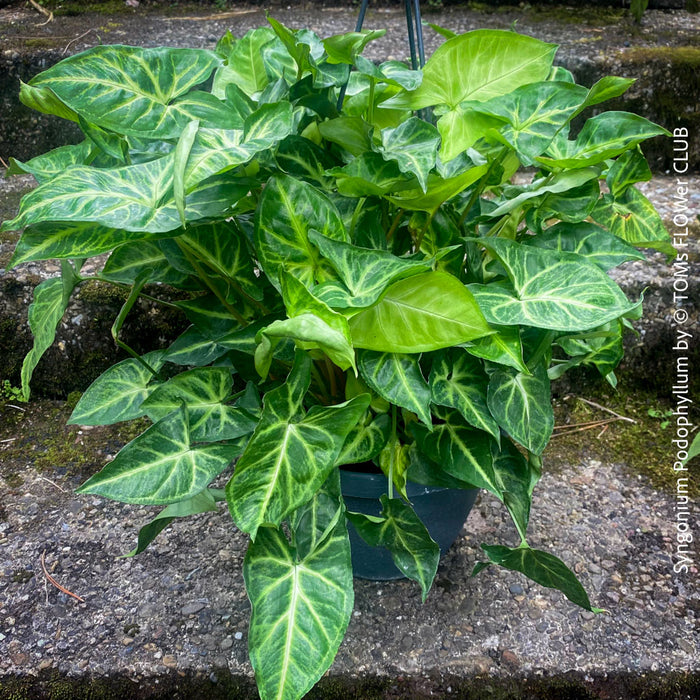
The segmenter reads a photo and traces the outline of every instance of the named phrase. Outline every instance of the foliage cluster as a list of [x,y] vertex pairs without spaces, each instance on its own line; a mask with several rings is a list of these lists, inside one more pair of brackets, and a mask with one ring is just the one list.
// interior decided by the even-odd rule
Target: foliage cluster
[[[508,508],[521,544],[515,547],[487,543],[475,573],[492,564],[521,572],[588,610],[596,610],[573,572],[554,555],[529,547],[526,534],[533,492],[553,425],[549,382],[576,364],[592,364],[612,383],[622,352],[622,333],[642,304],[628,300],[606,271],[625,261],[643,258],[637,246],[673,252],[659,216],[634,184],[651,176],[638,144],[667,131],[639,116],[621,112],[599,112],[571,139],[568,126],[578,114],[624,92],[632,81],[609,77],[586,89],[553,63],[556,46],[512,32],[481,30],[458,36],[439,28],[446,40],[419,71],[393,60],[376,65],[361,54],[383,31],[354,32],[322,40],[309,30],[293,31],[269,17],[270,26],[220,40],[215,50],[100,46],[59,62],[20,88],[24,104],[78,123],[86,140],[11,166],[11,172],[33,174],[39,183],[4,230],[24,228],[10,264],[59,258],[63,275],[39,285],[28,317],[36,340],[22,370],[22,389],[27,396],[32,370],[51,343],[74,289],[87,282],[80,268],[87,257],[111,253],[95,278],[129,291],[112,329],[117,344],[122,323],[148,282],[188,291],[188,299],[175,302],[193,324],[171,347],[121,361],[98,378],[76,405],[71,422],[97,426],[146,416],[153,423],[79,490],[123,502],[166,506],[139,534],[138,554],[176,517],[214,510],[225,499],[236,527],[251,536],[243,573],[252,608],[248,648],[262,698],[299,698],[331,664],[349,621],[353,599],[348,520],[369,543],[387,546],[400,570],[428,593],[437,569],[440,551],[406,497],[406,480],[443,487],[488,489]],[[388,477],[379,517],[345,512],[338,467],[370,461]],[[211,485],[237,461],[224,489]]]

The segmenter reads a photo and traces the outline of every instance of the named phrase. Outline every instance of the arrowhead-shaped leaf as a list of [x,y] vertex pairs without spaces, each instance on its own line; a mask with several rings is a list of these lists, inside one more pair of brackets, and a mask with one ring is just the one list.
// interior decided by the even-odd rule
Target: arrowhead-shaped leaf
[[490,411],[501,427],[515,440],[535,454],[540,455],[549,441],[554,426],[554,418],[551,404],[550,385],[546,372],[540,365],[531,376],[509,369],[498,370],[491,375],[488,388],[487,400]]
[[386,251],[358,247],[322,236],[317,231],[310,231],[309,239],[330,263],[338,274],[347,290],[336,282],[330,281],[318,287],[315,291],[332,306],[340,308],[351,307],[367,307],[374,303],[390,283],[412,275],[430,270],[430,263],[423,261],[400,258]]
[[382,510],[381,518],[370,518],[360,513],[346,513],[348,517],[364,540],[372,546],[381,546],[388,549],[397,568],[409,578],[419,583],[421,587],[423,601],[425,601],[437,571],[440,554],[439,546],[433,541],[427,529],[418,517],[412,507],[400,499],[391,499],[385,494],[381,496]]
[[456,411],[452,410],[439,414],[445,421],[434,426],[432,432],[419,425],[413,425],[412,430],[420,451],[439,465],[449,474],[462,482],[471,484],[475,487],[487,489],[500,497],[501,491],[493,470],[493,460],[491,452],[492,438],[485,432],[471,428]]
[[431,395],[429,386],[422,375],[417,355],[411,355],[391,353],[381,353],[370,351],[363,351],[358,354],[358,364],[361,376],[368,386],[389,402],[402,407],[418,415],[421,420],[428,426],[432,425],[430,410]]
[[140,406],[152,421],[158,421],[176,410],[184,403],[187,407],[191,441],[196,442],[201,441],[208,442],[234,439],[253,432],[258,421],[251,415],[225,403],[231,393],[233,382],[230,370],[218,367],[202,367],[183,372],[157,387]]
[[390,433],[390,418],[386,413],[378,416],[367,425],[360,423],[351,430],[336,461],[336,466],[348,464],[358,464],[369,461],[377,456],[386,444]]
[[504,325],[524,325],[566,331],[576,331],[594,328],[622,315],[633,307],[618,286],[594,263],[575,253],[565,253],[522,245],[506,239],[478,239],[490,252],[494,253],[506,269],[513,285],[513,291],[508,290],[508,284],[469,285],[489,322]]
[[468,341],[487,335],[492,332],[471,292],[455,276],[442,272],[428,272],[397,281],[390,285],[383,296],[375,305],[364,310],[350,319],[350,329],[355,347],[394,353],[415,353],[439,349]]
[[466,421],[473,426],[489,433],[498,440],[500,439],[500,429],[488,410],[486,398],[488,379],[481,363],[462,349],[454,348],[439,354],[434,360],[429,379],[432,402],[438,405],[457,409]]
[[518,326],[501,326],[496,328],[496,332],[488,336],[474,340],[465,345],[465,349],[472,355],[500,364],[512,367],[527,374],[529,371],[523,360],[523,349]]
[[10,166],[6,172],[6,176],[17,174],[26,173],[33,175],[39,184],[45,183],[71,166],[88,164],[94,156],[95,145],[87,138],[81,144],[62,146],[35,157],[25,163],[10,157]]
[[514,548],[497,545],[489,545],[481,544],[482,548],[492,562],[511,570],[521,572],[541,585],[559,590],[571,601],[589,611],[599,612],[599,610],[592,608],[587,594],[573,572],[558,558],[544,551],[532,549],[526,546]]
[[349,240],[339,212],[328,198],[308,183],[286,176],[273,176],[265,186],[256,215],[255,241],[261,264],[270,281],[279,290],[279,276],[282,271],[288,272],[309,287],[313,285],[316,273],[321,263],[319,254],[309,240],[308,233],[312,229],[332,239],[343,241]]
[[156,423],[122,449],[113,460],[81,486],[77,492],[97,494],[120,502],[150,505],[166,504],[182,501],[200,492],[219,474],[227,468],[238,452],[237,446],[216,444],[190,446],[187,416],[184,409],[180,409]]
[[251,662],[262,700],[294,700],[303,696],[318,680],[332,663],[347,628],[353,605],[352,571],[349,542],[345,522],[341,519],[326,539],[310,553],[300,559],[280,529],[262,528],[247,550],[243,570],[245,583],[252,609],[248,643]]
[[254,537],[262,524],[279,525],[285,517],[309,500],[325,481],[333,467],[348,434],[357,423],[369,404],[369,395],[361,395],[346,403],[329,407],[315,406],[304,416],[302,401],[310,382],[310,361],[303,351],[297,351],[297,361],[285,384],[271,391],[265,396],[262,417],[226,488],[228,504],[234,521],[239,528]]
[[609,194],[604,195],[592,213],[593,219],[610,230],[613,234],[635,246],[652,248],[660,251],[669,256],[675,256],[676,252],[670,242],[669,235],[660,216],[650,201],[638,190],[634,187],[629,187],[615,199]]
[[526,240],[527,244],[539,248],[551,249],[556,251],[576,253],[595,263],[602,269],[606,271],[624,262],[631,260],[645,260],[645,256],[620,238],[594,224],[586,222],[572,223],[562,222],[548,228],[542,233]]
[[145,412],[140,408],[143,402],[159,383],[150,369],[158,371],[164,363],[164,351],[156,351],[145,355],[143,359],[147,366],[135,358],[129,358],[112,366],[96,379],[82,395],[71,415],[69,424],[88,425],[107,425],[143,416]]
[[191,326],[175,340],[166,351],[166,358],[168,362],[183,366],[194,366],[198,367],[208,365],[216,360],[227,352],[227,348],[219,345],[203,335],[195,326]]
[[[125,230],[156,233],[174,230],[181,226],[180,216],[172,193],[173,161],[169,155],[155,160],[108,170],[84,166],[73,167],[25,195],[20,206],[20,213],[13,221],[3,223],[3,230],[13,230],[27,225],[46,221],[91,222]],[[249,183],[212,177],[189,192],[187,202],[187,219],[191,221],[212,216],[221,216],[249,191]]]
[[66,58],[32,79],[28,85],[38,88],[50,88],[63,103],[92,123],[119,133],[154,133],[163,138],[177,137],[185,124],[198,116],[192,112],[212,113],[212,118],[223,118],[226,111],[213,96],[199,93],[198,98],[207,95],[200,102],[176,99],[205,81],[222,61],[214,52],[200,49],[161,48],[143,48],[123,46],[98,46],[74,56]]

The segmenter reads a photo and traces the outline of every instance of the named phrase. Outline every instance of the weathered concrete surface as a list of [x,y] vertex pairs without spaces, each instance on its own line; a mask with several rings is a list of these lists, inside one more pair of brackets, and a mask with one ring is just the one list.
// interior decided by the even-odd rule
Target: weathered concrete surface
[[[452,5],[433,13],[424,2],[426,19],[459,32],[484,27],[509,29],[517,22],[517,30],[560,45],[557,61],[571,69],[582,83],[589,85],[607,73],[639,79],[626,98],[617,101],[614,108],[631,109],[670,128],[688,127],[692,135],[691,162],[693,169],[700,169],[700,108],[696,97],[700,92],[700,15],[680,10],[649,10],[639,27],[623,9],[550,6],[495,7],[480,11]],[[160,45],[210,47],[229,28],[238,35],[265,22],[264,8],[236,3],[223,11],[213,8],[193,9],[184,17],[173,5],[125,7],[119,14],[90,13],[56,16],[54,21],[45,25],[36,11],[22,2],[0,10],[0,39],[4,47],[0,56],[0,108],[4,116],[0,128],[0,156],[26,159],[55,146],[80,138],[74,125],[33,113],[16,100],[20,79],[25,80],[62,58],[100,43],[125,43],[144,46]],[[351,30],[356,20],[356,7],[317,7],[302,2],[273,7],[275,16],[292,27],[308,26],[324,36]],[[371,58],[405,58],[407,52],[405,18],[401,7],[372,6],[366,20],[366,28],[388,28],[388,37],[372,44],[367,53]],[[668,169],[673,153],[669,143],[660,138],[645,148],[655,170]],[[429,54],[442,40],[426,27],[426,47]]]
[[[418,587],[410,582],[355,582],[355,608],[347,635],[319,697],[390,698],[454,697],[563,698],[695,698],[700,678],[700,591],[697,586],[697,548],[691,548],[689,571],[676,573],[675,493],[656,490],[622,463],[602,463],[593,432],[585,447],[560,453],[554,440],[545,454],[546,473],[536,492],[531,523],[531,545],[556,553],[578,573],[595,604],[610,611],[601,617],[578,610],[558,593],[541,588],[515,573],[490,570],[470,579],[481,542],[517,542],[515,533],[501,505],[488,494],[482,494],[457,542],[442,561],[433,590],[422,606]],[[134,547],[136,530],[154,514],[154,509],[113,503],[93,496],[77,497],[71,492],[86,475],[121,446],[111,429],[69,427],[66,432],[66,461],[52,466],[42,449],[17,453],[9,442],[57,428],[69,413],[59,402],[30,404],[22,415],[12,406],[0,410],[0,659],[0,699],[18,676],[63,678],[118,677],[133,689],[112,697],[144,697],[136,689],[198,681],[210,691],[170,692],[158,697],[252,697],[246,647],[249,608],[240,571],[247,540],[232,524],[226,509],[172,523],[145,553],[133,559],[116,558]],[[82,603],[49,585],[40,565],[43,555],[48,572],[65,588],[84,599]],[[669,443],[668,461],[658,467],[673,475],[670,435],[658,435]],[[487,694],[487,684],[511,686],[511,694]],[[662,691],[652,691],[671,672],[681,673]],[[222,687],[238,686],[237,693],[217,695],[213,679]],[[617,686],[621,679],[637,680],[637,688]],[[624,432],[631,425],[620,421],[612,429]],[[531,689],[540,680],[548,692]],[[8,466],[22,470],[9,475]]]

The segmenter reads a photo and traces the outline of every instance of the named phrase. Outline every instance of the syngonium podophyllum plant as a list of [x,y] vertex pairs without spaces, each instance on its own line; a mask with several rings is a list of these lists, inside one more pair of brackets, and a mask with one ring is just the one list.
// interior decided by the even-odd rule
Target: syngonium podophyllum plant
[[[418,582],[425,598],[436,573],[440,551],[406,497],[407,478],[421,484],[486,489],[503,502],[516,527],[518,546],[483,544],[485,559],[474,572],[492,564],[521,572],[591,611],[590,599],[571,570],[554,555],[529,547],[526,536],[531,499],[553,423],[549,382],[574,365],[594,365],[614,385],[625,325],[639,313],[640,300],[628,300],[606,271],[625,261],[643,258],[636,246],[671,251],[660,217],[634,184],[651,176],[637,144],[666,131],[633,113],[603,112],[587,120],[572,139],[571,120],[626,89],[632,81],[608,76],[587,90],[553,62],[556,46],[512,32],[488,30],[447,37],[420,71],[393,60],[377,65],[361,54],[383,31],[352,33],[321,40],[308,29],[295,32],[273,20],[239,39],[227,34],[213,50],[100,46],[61,61],[20,88],[24,104],[78,122],[86,140],[11,166],[10,172],[33,173],[39,184],[3,229],[24,229],[10,265],[51,258],[62,260],[62,276],[39,284],[28,316],[36,341],[21,370],[24,393],[74,290],[92,278],[124,288],[126,300],[113,326],[114,339],[132,355],[100,375],[78,402],[70,422],[98,426],[147,416],[153,423],[78,491],[131,503],[166,507],[141,529],[134,554],[142,551],[174,518],[213,510],[225,499],[236,527],[250,536],[243,572],[252,608],[248,647],[262,698],[299,698],[331,664],[349,622],[354,597],[347,520],[372,544],[388,547],[402,573]],[[169,347],[139,356],[118,339],[123,321],[140,295],[157,301],[164,284],[182,292],[175,302],[192,325]],[[339,486],[339,466],[372,461],[389,479],[379,518],[346,512]],[[110,253],[100,273],[81,274],[85,258]]]

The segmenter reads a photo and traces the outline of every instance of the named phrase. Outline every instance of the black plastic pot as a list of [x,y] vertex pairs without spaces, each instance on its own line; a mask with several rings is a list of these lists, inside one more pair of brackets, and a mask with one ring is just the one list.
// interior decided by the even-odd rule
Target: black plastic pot
[[[478,493],[478,489],[465,490],[423,486],[412,482],[407,482],[407,494],[417,514],[444,555],[457,538]],[[381,511],[380,496],[388,491],[387,477],[382,474],[361,473],[340,469],[341,487],[346,507],[350,511],[379,516]],[[348,523],[352,555],[353,572],[355,577],[373,580],[391,580],[405,577],[394,564],[390,553],[382,547],[371,547],[359,536],[352,524]]]

